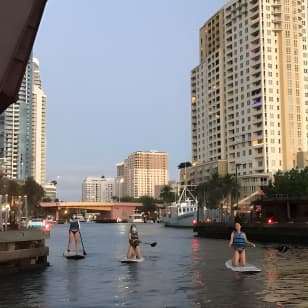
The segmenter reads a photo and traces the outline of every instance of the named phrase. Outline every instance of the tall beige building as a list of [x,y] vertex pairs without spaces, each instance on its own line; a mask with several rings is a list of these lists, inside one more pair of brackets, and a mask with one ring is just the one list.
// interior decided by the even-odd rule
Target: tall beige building
[[[278,170],[288,170],[300,165],[297,158],[304,156],[298,154],[307,152],[308,100],[308,68],[307,31],[308,19],[307,12],[308,0],[230,0],[200,28],[200,64],[191,71],[192,153],[193,167],[190,171],[194,176],[197,166],[199,174],[198,181],[202,181],[221,164],[225,164],[229,174],[237,174],[242,186],[242,192],[247,195],[267,183],[268,179]],[[200,168],[201,165],[207,166],[207,170]]]
[[161,185],[168,185],[168,154],[164,152],[152,151],[138,151],[133,153],[121,164],[117,165],[118,173],[118,177],[121,182],[121,189],[123,189],[123,195],[138,198],[142,196],[150,196],[155,198],[159,197],[154,187]]
[[33,89],[32,94],[32,175],[36,182],[44,186],[46,182],[46,100],[46,96],[42,88],[40,76],[39,65],[39,61],[35,58],[33,58],[32,68],[33,72],[32,89]]

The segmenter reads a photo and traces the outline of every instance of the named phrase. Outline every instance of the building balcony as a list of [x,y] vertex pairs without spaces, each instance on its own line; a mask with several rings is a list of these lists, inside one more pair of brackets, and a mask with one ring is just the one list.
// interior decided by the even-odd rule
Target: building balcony
[[[261,96],[260,95],[262,91],[262,89],[260,88],[256,88],[258,89],[255,89],[251,91],[251,95],[252,97],[257,96]],[[258,98],[260,97],[256,97]]]
[[251,80],[253,81],[257,80],[255,79],[259,80],[261,76],[261,72],[260,69],[253,69],[251,72],[251,74],[254,79]]
[[255,29],[257,30],[250,32],[250,35],[253,37],[259,37],[260,33],[259,29]]
[[255,19],[252,23],[251,21],[250,27],[252,28],[252,31],[254,31],[258,28],[259,29],[260,24],[258,19],[256,21]]
[[279,7],[281,7],[281,3],[280,0],[275,0],[277,1],[274,0],[273,4],[272,5],[274,8]]
[[256,97],[258,98],[253,99],[251,103],[251,106],[254,107],[254,108],[259,106],[262,105],[262,98],[260,97]]
[[274,16],[280,16],[281,14],[281,10],[279,8],[275,8],[272,13]]
[[260,68],[261,62],[260,64],[261,58],[260,53],[256,53],[258,54],[251,54],[251,58],[250,58],[252,62],[251,64],[253,68]]
[[257,80],[252,81],[252,85],[255,87],[260,87],[261,85],[261,79],[257,79]]
[[254,156],[257,160],[259,158],[263,158],[264,156],[263,150],[262,152],[256,152],[255,151]]
[[262,120],[262,115],[260,114],[257,115],[254,115],[252,121],[252,123],[253,125],[264,122]]
[[260,55],[261,51],[260,46],[261,45],[251,44],[251,48],[250,51],[252,56]]
[[252,145],[254,148],[263,146],[263,138],[259,138],[261,139],[255,139],[252,141]]

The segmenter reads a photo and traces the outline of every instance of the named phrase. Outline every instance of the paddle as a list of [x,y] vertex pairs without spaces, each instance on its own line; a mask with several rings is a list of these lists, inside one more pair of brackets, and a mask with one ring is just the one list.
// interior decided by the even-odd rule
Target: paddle
[[157,244],[157,242],[151,242],[153,243],[147,242],[141,242],[141,243],[149,245],[152,247],[155,247]]
[[281,245],[275,248],[280,252],[284,252],[283,253],[287,251],[288,250],[288,246],[285,245]]
[[80,229],[79,228],[79,232],[82,246],[83,250],[83,254],[86,255],[87,255],[87,254],[84,247],[82,236]]

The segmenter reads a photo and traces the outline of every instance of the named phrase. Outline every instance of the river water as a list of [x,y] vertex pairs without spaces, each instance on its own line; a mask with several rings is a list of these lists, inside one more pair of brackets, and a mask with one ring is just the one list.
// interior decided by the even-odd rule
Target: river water
[[158,307],[208,307],[212,308],[229,307],[308,307],[308,247],[290,247],[286,253],[279,252],[274,245],[266,246],[257,242],[257,248],[247,250],[248,261],[261,268],[262,272],[255,274],[235,273],[225,268],[224,263],[231,255],[231,250],[228,246],[228,240],[218,240],[195,237],[192,230],[166,228],[160,224],[138,224],[139,235],[144,241],[157,242],[157,246],[141,245],[145,262],[133,264],[123,264],[118,261],[126,254],[128,243],[127,236],[129,224],[84,224],[81,229],[85,248],[87,255],[85,259],[77,260],[68,260],[63,257],[63,252],[67,246],[68,225],[54,225],[47,243],[50,249],[49,267],[40,272],[19,274],[0,278],[0,307]]

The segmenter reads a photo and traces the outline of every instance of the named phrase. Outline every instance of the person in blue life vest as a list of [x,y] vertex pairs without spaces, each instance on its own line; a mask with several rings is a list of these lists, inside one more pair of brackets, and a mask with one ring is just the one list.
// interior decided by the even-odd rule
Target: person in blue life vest
[[234,252],[232,260],[232,265],[235,266],[245,266],[246,264],[246,254],[245,250],[247,245],[249,245],[253,247],[256,247],[256,245],[248,240],[245,233],[241,231],[241,225],[238,221],[235,224],[235,230],[231,233],[231,237],[229,243],[229,247],[233,246],[234,250]]
[[78,253],[78,242],[79,236],[80,224],[78,219],[73,219],[72,221],[71,219],[69,230],[69,236],[68,247],[67,251],[69,254],[71,250],[71,246],[74,239],[75,245],[75,251],[77,255]]
[[140,241],[136,226],[137,225],[133,224],[130,227],[130,228],[128,236],[129,242],[129,246],[127,256],[128,259],[132,258],[136,255],[136,259],[141,259]]

